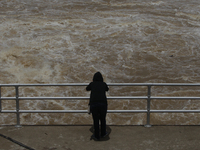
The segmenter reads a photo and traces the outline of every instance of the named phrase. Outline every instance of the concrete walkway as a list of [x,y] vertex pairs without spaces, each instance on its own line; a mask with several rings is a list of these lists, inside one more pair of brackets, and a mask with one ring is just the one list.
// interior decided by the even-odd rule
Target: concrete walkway
[[[200,126],[154,126],[150,128],[146,128],[142,126],[108,126],[107,129],[110,133],[108,137],[105,138],[100,141],[95,141],[90,139],[93,130],[91,126],[24,126],[20,128],[17,128],[13,126],[0,126],[0,150],[25,150],[29,149],[42,150],[200,150]],[[28,148],[22,147],[27,146]]]

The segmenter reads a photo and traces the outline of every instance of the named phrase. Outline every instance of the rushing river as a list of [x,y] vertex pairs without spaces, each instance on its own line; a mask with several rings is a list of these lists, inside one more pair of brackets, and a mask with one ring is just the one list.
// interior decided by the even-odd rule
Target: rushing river
[[[200,83],[200,43],[200,0],[169,0],[165,1],[153,0],[51,0],[0,0],[0,84],[25,83],[89,83],[92,79],[94,73],[99,71],[103,74],[105,82],[110,83]],[[92,120],[91,116],[87,114],[21,114],[21,124],[91,124]],[[61,100],[28,100],[24,101],[20,101],[20,109],[25,110],[80,110],[87,109],[88,100],[83,100],[77,101],[71,100],[67,101]],[[19,91],[21,96],[89,96],[89,92],[85,92],[85,87],[22,87]],[[155,114],[151,114],[151,124],[200,124],[200,115],[195,113],[185,114],[181,113],[177,114],[171,113],[159,113]],[[151,109],[180,109],[191,110],[200,108],[200,102],[197,100],[151,100]],[[200,96],[200,87],[157,87],[152,89],[152,96]],[[146,124],[146,114],[140,113],[136,114],[130,113],[117,114],[111,113],[107,115],[107,124],[137,125]],[[108,110],[146,109],[146,100],[109,100]],[[147,87],[110,87],[110,91],[106,94],[109,96],[147,96]],[[16,124],[16,114],[1,113],[0,124]],[[2,106],[3,110],[10,110],[15,109],[15,101],[9,100],[2,100]],[[15,91],[13,87],[2,88],[2,97],[15,96]]]

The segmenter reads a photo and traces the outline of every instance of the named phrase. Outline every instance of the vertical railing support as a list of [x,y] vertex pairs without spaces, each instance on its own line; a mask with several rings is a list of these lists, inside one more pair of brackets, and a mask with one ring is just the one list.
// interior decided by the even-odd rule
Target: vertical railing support
[[149,84],[148,89],[148,91],[147,96],[148,94],[147,103],[147,125],[146,123],[145,127],[151,127],[150,120],[150,108],[151,94],[151,87]]
[[1,85],[0,87],[0,113],[2,110],[2,106],[1,93]]
[[19,106],[19,86],[15,86],[16,94],[16,113],[17,123],[15,127],[21,127],[20,123],[20,119]]

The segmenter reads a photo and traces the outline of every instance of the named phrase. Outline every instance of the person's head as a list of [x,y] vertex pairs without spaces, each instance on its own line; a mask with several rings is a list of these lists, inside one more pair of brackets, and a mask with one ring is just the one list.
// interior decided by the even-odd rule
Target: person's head
[[93,81],[99,81],[103,82],[103,78],[101,73],[100,72],[96,72],[93,77]]

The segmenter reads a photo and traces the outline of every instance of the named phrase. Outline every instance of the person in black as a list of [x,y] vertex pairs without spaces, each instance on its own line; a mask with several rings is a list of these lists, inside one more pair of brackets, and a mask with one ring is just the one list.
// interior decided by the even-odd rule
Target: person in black
[[105,137],[107,135],[106,128],[106,122],[107,106],[107,102],[106,91],[110,90],[109,89],[107,85],[103,80],[102,74],[99,72],[98,72],[94,74],[93,78],[93,82],[90,83],[86,88],[87,91],[91,91],[89,104],[90,106],[90,110],[92,114],[93,120],[94,130],[94,134],[92,137],[93,139],[98,140],[100,139],[99,130],[99,119],[101,123],[101,137]]

